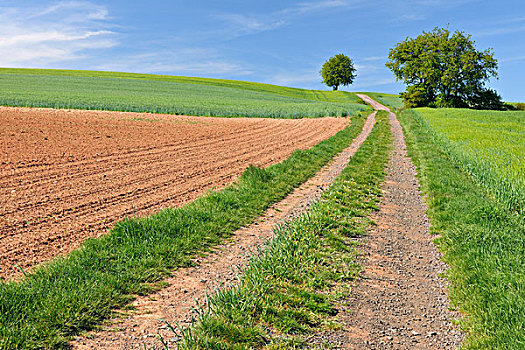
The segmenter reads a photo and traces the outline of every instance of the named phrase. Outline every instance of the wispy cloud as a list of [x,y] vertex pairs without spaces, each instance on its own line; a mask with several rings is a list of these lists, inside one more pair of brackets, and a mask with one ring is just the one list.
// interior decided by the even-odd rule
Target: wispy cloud
[[106,7],[85,1],[62,1],[50,6],[38,8],[0,8],[0,66],[33,67],[42,67],[56,62],[70,61],[84,57],[87,51],[98,49],[106,49],[117,45],[114,32],[110,30],[108,11]]
[[370,64],[365,64],[356,63],[354,66],[359,74],[359,72],[363,73],[368,74],[378,70],[380,70],[384,68],[383,66],[374,65]]
[[318,88],[322,80],[320,74],[314,69],[308,71],[290,72],[284,72],[276,74],[272,76],[264,81],[265,83],[288,86],[294,87],[311,88]]
[[130,55],[120,56],[119,60],[115,60],[97,65],[95,68],[102,70],[150,73],[166,73],[178,75],[194,75],[212,77],[235,76],[246,76],[254,72],[241,63],[237,63],[230,59],[226,59],[220,54],[213,49],[199,48],[177,48],[179,49],[157,51],[153,53],[137,53]]
[[500,60],[498,61],[501,63],[511,63],[516,62],[525,61],[525,55],[520,55],[522,56],[507,57]]
[[235,37],[242,35],[257,33],[265,31],[273,30],[282,26],[290,24],[292,21],[302,16],[337,9],[345,9],[358,7],[366,1],[363,0],[324,0],[318,1],[303,2],[270,13],[260,14],[248,14],[230,13],[215,15],[214,17],[225,22],[232,36]]
[[359,3],[362,3],[362,1],[337,0],[327,0],[323,1],[316,1],[299,3],[298,5],[283,9],[280,13],[282,14],[289,13],[298,15],[299,14],[303,14],[310,13],[318,11],[323,11],[329,9],[334,9],[347,8],[352,7]]
[[366,57],[361,60],[366,61],[368,61],[366,62],[373,61],[386,60],[386,57],[384,56],[369,56],[371,57]]
[[474,3],[483,1],[481,0],[406,0],[402,2],[397,2],[394,7],[390,1],[383,2],[390,12],[392,10],[396,13],[393,17],[397,23],[410,22],[425,21],[437,11],[448,10]]
[[395,79],[391,78],[374,78],[372,79],[368,79],[356,80],[355,84],[351,86],[353,90],[362,90],[371,89],[387,85],[392,85],[396,83]]
[[416,5],[437,7],[450,6],[455,6],[462,5],[468,3],[479,2],[482,0],[411,0],[413,1],[408,1]]
[[284,18],[275,19],[270,16],[244,15],[242,14],[224,14],[216,16],[216,17],[226,22],[229,26],[235,36],[256,33],[275,29],[287,23]]
[[508,34],[520,32],[525,31],[525,17],[515,17],[513,18],[507,18],[503,20],[491,21],[485,21],[482,27],[472,32],[475,37],[483,37]]

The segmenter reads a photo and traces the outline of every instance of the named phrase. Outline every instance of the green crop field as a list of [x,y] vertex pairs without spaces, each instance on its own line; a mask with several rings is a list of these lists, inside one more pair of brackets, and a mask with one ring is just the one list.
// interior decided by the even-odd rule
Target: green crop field
[[192,115],[203,116],[292,118],[354,115],[360,111],[370,109],[352,93],[337,91],[323,91],[298,89],[265,84],[227,80],[110,72],[22,69],[13,69],[1,68],[0,73],[0,105],[15,106],[108,110]]
[[436,136],[441,139],[456,162],[475,178],[486,186],[503,202],[511,209],[525,214],[525,112],[520,111],[515,112],[478,111],[462,109],[432,109],[426,108],[416,110]]

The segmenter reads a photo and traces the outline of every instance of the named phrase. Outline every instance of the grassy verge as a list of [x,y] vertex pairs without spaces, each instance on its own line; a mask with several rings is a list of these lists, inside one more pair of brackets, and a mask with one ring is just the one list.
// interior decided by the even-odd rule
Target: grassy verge
[[313,206],[306,214],[275,230],[275,238],[252,261],[240,277],[238,285],[231,289],[220,291],[209,299],[209,307],[204,310],[198,323],[187,332],[180,347],[184,349],[249,349],[253,348],[278,349],[308,347],[304,336],[338,327],[329,319],[338,312],[333,302],[342,296],[336,292],[338,285],[343,285],[355,277],[360,268],[355,264],[356,250],[352,238],[365,233],[370,221],[367,217],[375,208],[380,196],[380,185],[384,178],[384,171],[392,139],[386,113],[382,113],[371,134],[330,189],[323,194],[322,200]]
[[258,83],[228,80],[111,72],[52,70],[0,68],[0,104],[11,106],[87,109],[195,115],[201,116],[290,118],[336,116],[348,116],[369,108],[352,93],[299,89]]
[[349,145],[360,132],[365,118],[354,118],[351,126],[308,150],[294,152],[287,160],[264,169],[250,167],[235,184],[219,192],[212,192],[181,208],[165,210],[148,218],[127,220],[118,224],[103,237],[86,241],[81,248],[62,258],[58,258],[43,266],[36,268],[24,280],[5,283],[0,281],[0,349],[31,349],[64,347],[69,336],[94,327],[97,323],[111,315],[113,309],[124,306],[137,294],[145,294],[158,287],[158,283],[175,268],[190,265],[190,258],[207,247],[218,243],[236,229],[251,222],[271,204],[281,199],[296,187],[314,174],[336,154]]
[[418,168],[419,177],[430,208],[428,214],[431,220],[433,233],[441,234],[438,243],[446,261],[451,267],[446,276],[451,281],[450,294],[451,301],[466,317],[461,321],[462,327],[467,333],[467,338],[463,348],[468,349],[525,349],[525,220],[513,212],[484,186],[480,185],[469,172],[453,160],[442,144],[417,116],[414,111],[407,110],[399,116],[404,128],[410,155]]

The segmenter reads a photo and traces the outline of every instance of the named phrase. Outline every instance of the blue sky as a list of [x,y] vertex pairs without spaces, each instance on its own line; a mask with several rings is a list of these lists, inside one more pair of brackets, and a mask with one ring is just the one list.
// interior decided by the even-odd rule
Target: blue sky
[[523,0],[482,1],[478,0],[324,0],[278,1],[224,0],[166,1],[154,0],[72,1],[0,0],[0,67],[25,67],[108,70],[249,80],[303,88],[326,88],[320,82],[319,70],[326,59],[337,53],[344,53],[352,58],[358,70],[354,85],[344,89],[354,91],[375,91],[396,93],[405,89],[384,66],[389,49],[408,36],[413,37],[436,26],[461,30],[471,34],[479,49],[493,48],[499,63],[499,79],[489,82],[508,101],[525,101],[525,69],[525,5]]

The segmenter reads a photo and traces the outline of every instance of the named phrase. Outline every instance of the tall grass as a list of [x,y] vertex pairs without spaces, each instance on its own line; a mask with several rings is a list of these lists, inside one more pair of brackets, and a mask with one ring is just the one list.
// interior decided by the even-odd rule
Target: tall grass
[[290,118],[336,116],[349,116],[369,108],[354,95],[346,92],[335,92],[297,89],[257,83],[225,80],[125,73],[79,71],[9,69],[0,69],[0,104],[10,106],[44,107],[57,108],[88,109],[194,115],[205,116]]
[[[428,112],[407,110],[399,116],[404,128],[410,155],[418,168],[418,174],[430,208],[428,212],[433,233],[442,235],[437,241],[446,261],[450,266],[447,276],[450,282],[449,291],[451,301],[465,317],[461,321],[462,328],[468,334],[463,349],[525,349],[525,219],[509,208],[508,203],[494,194],[491,184],[480,184],[479,168],[470,166],[459,158],[463,153],[457,153],[452,142],[441,134],[438,138],[435,129],[427,121]],[[489,119],[485,120],[485,135],[490,140],[494,135],[504,135],[506,130],[512,130],[512,119],[506,128],[497,115],[506,118],[510,115],[497,112],[489,112],[494,118],[493,122]],[[465,124],[470,125],[475,130],[481,126],[471,120],[473,116],[470,112],[448,110],[448,115],[457,113],[464,116],[465,120],[451,120],[451,127],[459,124],[462,130],[470,134]],[[455,147],[468,147],[464,142],[458,142]],[[491,165],[491,158],[480,159]],[[454,131],[449,129],[446,135],[453,135]],[[503,149],[504,157],[509,150]]]
[[364,123],[364,118],[353,118],[353,124],[329,139],[308,150],[295,152],[285,161],[264,169],[248,168],[238,181],[220,192],[212,192],[181,208],[165,210],[150,217],[125,220],[117,224],[104,236],[86,241],[79,249],[64,257],[57,258],[46,264],[35,268],[27,277],[19,281],[0,282],[0,349],[36,349],[65,348],[68,337],[90,329],[112,314],[112,309],[122,307],[138,294],[146,294],[158,287],[157,283],[177,268],[189,266],[191,257],[217,243],[242,226],[250,223],[270,205],[279,200],[315,173],[335,155],[350,144],[354,137],[358,135]]
[[341,295],[336,293],[336,285],[349,283],[359,270],[356,261],[357,250],[351,238],[364,234],[371,221],[366,217],[375,209],[381,193],[380,185],[384,178],[384,171],[392,138],[385,112],[381,113],[376,126],[368,138],[352,159],[347,167],[318,203],[305,214],[289,223],[275,229],[275,238],[250,263],[239,279],[239,284],[232,289],[220,290],[209,299],[209,305],[194,328],[187,331],[181,345],[181,349],[293,349],[306,347],[305,337],[336,326],[329,319],[337,313],[334,302]]

